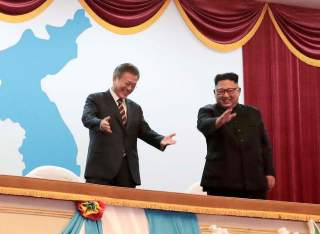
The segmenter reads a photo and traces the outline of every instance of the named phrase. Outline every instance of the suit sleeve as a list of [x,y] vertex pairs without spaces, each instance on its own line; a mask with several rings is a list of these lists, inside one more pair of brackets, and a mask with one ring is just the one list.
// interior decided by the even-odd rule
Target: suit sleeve
[[264,169],[265,175],[271,175],[275,176],[275,173],[273,163],[272,149],[267,132],[263,123],[262,118],[260,112],[257,113],[259,113],[260,123],[260,132],[261,138],[262,152],[264,163]]
[[142,140],[158,149],[163,151],[166,148],[161,148],[160,142],[164,137],[156,132],[150,128],[149,124],[145,121],[141,107],[139,105],[140,122],[140,126],[139,130],[138,137]]
[[98,108],[96,103],[94,99],[94,95],[92,94],[87,97],[83,112],[82,119],[82,121],[85,127],[89,128],[91,130],[99,131],[100,129],[100,124],[101,120],[102,119],[98,118]]
[[206,136],[212,135],[216,132],[217,128],[215,127],[215,123],[217,118],[218,117],[214,116],[213,111],[211,108],[207,107],[203,107],[199,109],[198,115],[197,126],[198,130],[204,134]]

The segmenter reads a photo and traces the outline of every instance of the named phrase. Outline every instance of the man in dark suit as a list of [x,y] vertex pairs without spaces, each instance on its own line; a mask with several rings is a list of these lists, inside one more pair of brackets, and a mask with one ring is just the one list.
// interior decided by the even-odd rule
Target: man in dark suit
[[95,93],[88,96],[83,112],[82,121],[85,127],[89,128],[90,141],[89,146],[85,174],[86,182],[107,185],[127,187],[134,187],[141,184],[139,169],[139,162],[137,150],[137,138],[141,139],[147,143],[163,151],[167,145],[175,144],[174,134],[167,136],[162,136],[151,129],[143,116],[143,112],[141,108],[138,104],[127,98],[134,90],[139,79],[139,71],[134,65],[127,63],[118,66],[115,70],[113,76],[113,86],[106,92]]
[[207,147],[206,161],[202,177],[201,185],[208,195],[237,197],[265,199],[267,191],[273,188],[275,184],[275,174],[272,159],[272,152],[260,113],[256,108],[250,106],[238,104],[238,101],[241,89],[238,85],[238,76],[233,73],[218,74],[215,78],[215,87],[214,92],[217,103],[200,108],[198,115],[197,128],[202,132],[206,139]]

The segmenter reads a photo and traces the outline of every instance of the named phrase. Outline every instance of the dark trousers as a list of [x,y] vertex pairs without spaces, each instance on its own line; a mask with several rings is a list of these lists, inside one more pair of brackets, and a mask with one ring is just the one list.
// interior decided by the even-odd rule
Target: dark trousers
[[255,199],[266,199],[267,195],[266,191],[253,191],[241,190],[237,190],[219,189],[207,188],[204,190],[208,192],[206,193],[209,195],[217,196],[232,197],[244,198]]
[[109,185],[113,186],[126,187],[135,188],[136,186],[135,182],[133,181],[128,163],[128,161],[127,157],[124,157],[122,161],[122,163],[120,169],[118,173],[115,177],[111,179],[95,178],[86,178],[86,182],[89,183],[99,184],[104,185]]

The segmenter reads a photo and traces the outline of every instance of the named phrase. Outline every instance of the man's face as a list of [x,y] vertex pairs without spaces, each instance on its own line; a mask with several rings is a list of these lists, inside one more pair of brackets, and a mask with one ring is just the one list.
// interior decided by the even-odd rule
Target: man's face
[[139,79],[138,76],[132,74],[128,72],[126,72],[122,74],[122,76],[113,78],[113,91],[117,94],[119,98],[125,98],[131,94],[135,88],[137,83]]
[[218,104],[225,108],[232,108],[236,106],[237,105],[240,94],[241,89],[239,88],[238,84],[233,81],[229,80],[222,80],[217,83],[217,84],[214,91],[216,100]]

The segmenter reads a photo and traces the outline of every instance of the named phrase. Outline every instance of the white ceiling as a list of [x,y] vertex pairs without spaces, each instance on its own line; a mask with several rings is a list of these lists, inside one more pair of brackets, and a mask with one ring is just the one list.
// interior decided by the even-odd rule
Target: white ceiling
[[282,3],[280,4],[292,5],[306,7],[311,8],[315,8],[320,9],[320,0],[261,0],[259,1],[267,2]]

